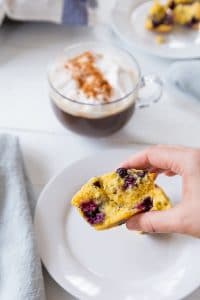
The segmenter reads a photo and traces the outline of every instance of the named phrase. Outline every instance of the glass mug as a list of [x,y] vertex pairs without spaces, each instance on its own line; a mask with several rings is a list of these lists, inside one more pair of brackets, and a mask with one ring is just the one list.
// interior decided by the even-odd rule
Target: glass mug
[[54,112],[63,125],[77,133],[92,136],[106,136],[115,132],[124,126],[130,119],[135,109],[147,107],[159,100],[162,94],[162,81],[154,75],[142,76],[140,67],[133,55],[126,50],[117,46],[103,44],[100,42],[88,42],[75,45],[68,48],[63,53],[58,59],[65,62],[69,59],[74,57],[86,51],[98,53],[109,53],[115,57],[119,57],[122,62],[125,69],[127,68],[133,71],[134,79],[131,85],[124,95],[121,97],[112,101],[103,103],[87,103],[65,96],[55,85],[52,76],[53,64],[50,68],[48,74],[49,94]]

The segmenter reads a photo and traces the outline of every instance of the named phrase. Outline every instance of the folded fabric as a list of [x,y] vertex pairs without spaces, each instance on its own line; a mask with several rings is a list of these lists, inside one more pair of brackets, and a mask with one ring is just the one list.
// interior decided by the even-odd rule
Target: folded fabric
[[34,197],[23,166],[23,162],[17,138],[9,135],[0,135],[0,248],[0,276],[1,280],[0,291],[0,299],[5,300],[44,300],[45,298],[41,264],[37,250],[34,232],[32,222],[32,216],[35,204]]
[[198,60],[187,60],[189,61],[185,61],[177,62],[171,65],[167,71],[165,75],[165,80],[166,86],[169,92],[172,92],[175,96],[180,97],[186,97],[190,99],[195,99],[200,101],[200,61]]
[[35,1],[31,0],[11,0],[0,0],[0,24],[5,16],[7,16],[11,19],[17,20],[34,21],[47,21],[72,25],[81,25],[90,23],[94,21],[94,17],[95,11],[97,7],[97,0],[64,0],[60,1],[56,0],[47,0],[49,1],[39,0]]

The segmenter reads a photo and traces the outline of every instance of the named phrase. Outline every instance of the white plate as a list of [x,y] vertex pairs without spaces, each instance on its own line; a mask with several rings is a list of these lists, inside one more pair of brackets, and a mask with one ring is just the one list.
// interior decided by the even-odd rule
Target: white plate
[[[200,244],[199,240],[179,235],[141,235],[127,230],[124,225],[107,231],[97,232],[86,223],[70,205],[70,200],[72,196],[87,179],[94,176],[115,168],[121,160],[130,155],[130,150],[114,150],[104,152],[76,162],[66,168],[50,181],[41,195],[36,210],[35,225],[40,255],[44,264],[51,275],[61,286],[75,296],[81,299],[110,300],[173,300],[180,299],[195,289],[200,284]],[[179,178],[167,179],[163,177],[160,180],[170,197],[176,202],[180,195],[180,183]]]
[[119,36],[126,42],[130,45],[141,48],[143,50],[150,53],[161,57],[172,58],[195,58],[200,57],[200,31],[194,30],[180,29],[176,29],[170,33],[166,34],[166,42],[160,45],[156,44],[155,39],[155,33],[150,32],[144,29],[144,25],[145,19],[147,15],[149,7],[152,5],[152,1],[138,0],[123,0],[123,6],[121,0],[117,0],[114,8],[112,12],[112,22],[114,29]]

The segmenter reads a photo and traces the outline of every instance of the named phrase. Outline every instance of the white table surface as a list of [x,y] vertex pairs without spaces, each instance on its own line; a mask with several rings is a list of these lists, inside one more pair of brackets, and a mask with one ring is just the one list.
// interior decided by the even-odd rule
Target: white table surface
[[[106,36],[100,29],[94,30],[87,28],[69,28],[48,24],[5,24],[0,30],[0,132],[9,132],[19,136],[28,173],[38,193],[50,177],[68,163],[95,151],[129,145],[136,143],[152,143],[179,144],[200,147],[199,135],[200,131],[200,103],[171,97],[165,92],[160,102],[150,108],[136,111],[128,125],[119,132],[110,137],[94,139],[79,136],[62,127],[52,112],[47,93],[46,71],[47,65],[64,46],[70,45],[74,42],[96,38],[105,40]],[[161,76],[172,62],[154,58],[132,49],[141,66],[143,73],[156,73]],[[69,300],[74,298],[64,291],[45,273],[45,282],[48,300]],[[186,299],[191,300],[200,299],[200,289]]]

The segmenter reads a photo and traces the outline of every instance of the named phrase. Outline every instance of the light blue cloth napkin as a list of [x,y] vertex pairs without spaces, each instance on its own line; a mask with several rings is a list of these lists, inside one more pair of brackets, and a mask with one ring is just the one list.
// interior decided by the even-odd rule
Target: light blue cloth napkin
[[175,96],[179,97],[183,97],[189,99],[195,100],[199,100],[200,102],[200,61],[198,60],[187,60],[189,61],[185,61],[177,62],[171,65],[167,71],[165,75],[165,79],[167,90],[168,88],[169,93],[172,92]]
[[89,21],[89,9],[96,9],[98,5],[97,0],[64,0],[63,5],[62,23],[70,25],[87,25]]
[[45,298],[41,264],[36,247],[36,242],[32,222],[32,216],[35,204],[32,191],[23,166],[23,162],[17,138],[10,135],[0,135],[0,300],[44,300]]

